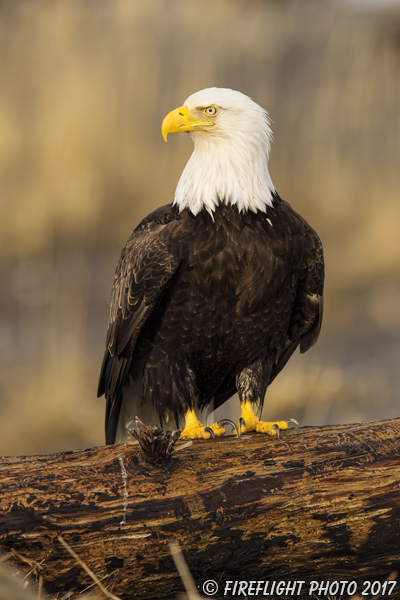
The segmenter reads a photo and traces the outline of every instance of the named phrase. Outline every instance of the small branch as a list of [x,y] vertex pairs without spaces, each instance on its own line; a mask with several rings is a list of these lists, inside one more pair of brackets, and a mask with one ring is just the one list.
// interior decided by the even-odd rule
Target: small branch
[[111,600],[121,600],[120,598],[111,593],[107,590],[89,567],[80,558],[63,538],[60,534],[57,538],[59,541],[74,559],[82,568],[89,576],[102,592],[105,596]]
[[181,434],[180,430],[168,431],[164,432],[160,427],[147,427],[140,419],[136,417],[136,430],[131,430],[132,435],[137,439],[146,459],[153,464],[160,465],[169,460],[173,452],[175,443],[177,442]]
[[187,595],[187,600],[202,600],[198,592],[194,581],[183,555],[179,543],[175,540],[171,540],[169,544],[172,557],[174,561],[175,565],[186,591]]

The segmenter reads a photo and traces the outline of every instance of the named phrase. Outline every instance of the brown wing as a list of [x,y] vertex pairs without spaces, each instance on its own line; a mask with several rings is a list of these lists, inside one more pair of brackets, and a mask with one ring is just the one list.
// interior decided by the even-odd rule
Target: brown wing
[[300,346],[300,352],[304,353],[316,343],[320,333],[323,313],[324,260],[322,243],[316,233],[301,216],[293,210],[287,202],[281,200],[282,214],[289,225],[290,233],[290,242],[292,249],[292,269],[297,281],[297,287],[286,344],[281,353],[277,364],[272,368],[270,383],[283,368],[297,347]]
[[140,224],[126,244],[117,267],[112,291],[109,322],[106,340],[106,347],[99,379],[98,396],[105,394],[107,400],[106,415],[106,443],[113,443],[119,415],[122,389],[127,382],[131,367],[132,355],[139,335],[144,325],[149,318],[156,304],[160,299],[179,265],[179,257],[171,251],[172,244],[169,243],[169,233],[170,219],[153,219],[151,215]]

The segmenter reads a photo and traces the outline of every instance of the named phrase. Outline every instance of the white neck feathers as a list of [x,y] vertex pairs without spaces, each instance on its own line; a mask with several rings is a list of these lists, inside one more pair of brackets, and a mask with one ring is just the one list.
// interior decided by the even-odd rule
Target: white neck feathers
[[255,212],[259,211],[266,212],[268,206],[272,206],[272,198],[275,191],[268,169],[268,158],[272,136],[267,113],[260,107],[251,101],[252,105],[245,115],[226,110],[220,117],[220,121],[213,131],[194,131],[189,133],[194,141],[194,150],[181,176],[175,193],[174,202],[181,211],[187,208],[196,216],[204,207],[211,215],[220,203],[235,205],[241,213],[248,210]]

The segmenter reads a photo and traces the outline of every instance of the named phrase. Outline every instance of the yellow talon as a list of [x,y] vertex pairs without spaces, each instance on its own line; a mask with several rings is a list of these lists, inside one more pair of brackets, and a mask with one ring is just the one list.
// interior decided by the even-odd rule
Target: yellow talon
[[241,427],[241,433],[254,431],[262,433],[266,433],[269,435],[279,435],[279,430],[284,430],[288,428],[288,422],[284,421],[268,422],[262,421],[255,415],[250,402],[247,401],[241,404],[241,418],[244,422]]
[[[184,429],[181,434],[180,439],[207,439],[211,438],[211,434],[203,424],[197,418],[194,410],[188,410],[185,416],[185,425]],[[224,427],[219,427],[217,422],[209,427],[213,432],[215,436],[221,436],[225,435],[226,431]]]

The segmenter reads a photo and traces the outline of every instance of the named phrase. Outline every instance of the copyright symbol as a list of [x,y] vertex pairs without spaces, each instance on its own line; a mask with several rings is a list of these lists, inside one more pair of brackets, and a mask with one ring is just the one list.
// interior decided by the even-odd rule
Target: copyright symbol
[[204,582],[203,587],[203,591],[206,595],[211,596],[216,594],[218,590],[218,585],[216,581],[212,580],[208,580]]

